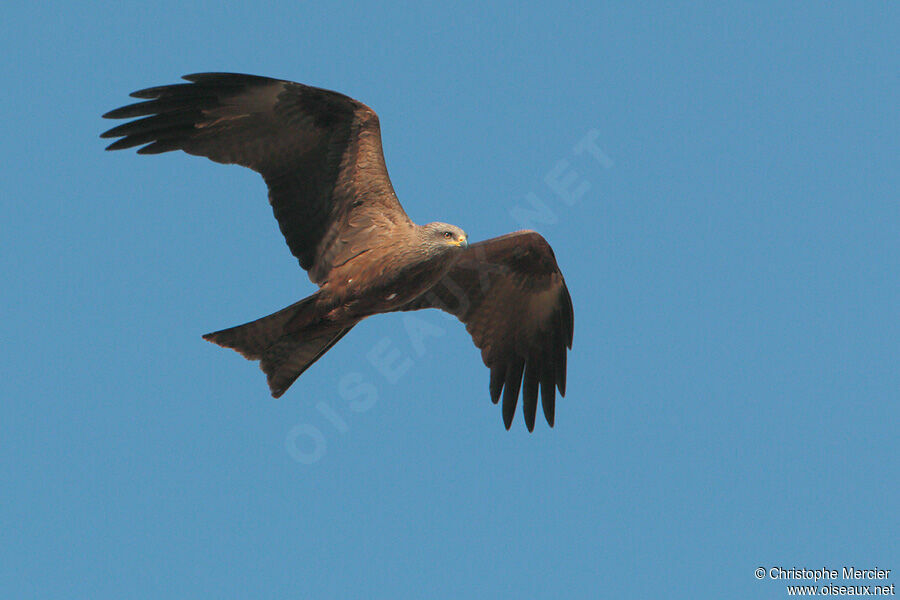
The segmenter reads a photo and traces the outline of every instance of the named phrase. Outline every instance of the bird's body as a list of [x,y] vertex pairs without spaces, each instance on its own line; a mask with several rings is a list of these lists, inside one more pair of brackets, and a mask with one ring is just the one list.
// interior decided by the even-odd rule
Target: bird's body
[[548,243],[536,232],[519,232],[468,246],[466,234],[459,228],[445,223],[414,224],[402,209],[390,183],[381,148],[380,126],[373,110],[344,95],[291,82],[247,75],[213,73],[185,76],[190,83],[145,89],[131,95],[148,100],[106,113],[109,118],[144,117],[107,131],[103,137],[121,137],[107,149],[120,149],[146,144],[138,153],[156,153],[179,149],[220,162],[241,164],[259,172],[268,184],[270,202],[289,247],[319,290],[312,295],[268,317],[203,336],[261,363],[273,395],[278,397],[309,367],[361,320],[374,314],[439,307],[463,320],[491,371],[490,394],[495,403],[503,391],[503,418],[509,428],[523,381],[523,403],[528,430],[533,428],[539,387],[547,423],[554,424],[555,389],[565,394],[566,347],[571,347],[573,321],[571,300]]
[[[467,246],[466,235],[458,228],[440,223],[436,223],[423,227],[413,225],[393,228],[393,239],[358,250],[346,261],[334,266],[326,279],[320,283],[319,295],[326,301],[344,307],[348,315],[363,317],[378,313],[396,310],[413,300],[436,284],[452,265],[454,260]],[[442,232],[451,232],[453,244],[427,244],[424,240],[433,235],[443,236]]]

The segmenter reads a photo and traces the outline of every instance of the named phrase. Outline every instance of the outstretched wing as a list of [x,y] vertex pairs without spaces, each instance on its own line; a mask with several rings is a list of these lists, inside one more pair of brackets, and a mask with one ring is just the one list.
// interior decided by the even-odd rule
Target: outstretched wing
[[464,323],[476,346],[481,349],[484,363],[490,370],[490,396],[495,404],[503,394],[502,412],[505,426],[510,429],[521,387],[525,420],[529,432],[534,428],[538,391],[540,386],[543,411],[549,425],[554,426],[555,390],[564,396],[566,383],[566,352],[573,344],[573,309],[570,296],[550,246],[542,236],[532,231],[520,231],[471,245],[436,286],[401,310],[439,308],[456,316]]
[[290,249],[315,283],[324,281],[333,264],[338,265],[367,249],[368,238],[389,235],[393,226],[411,223],[393,192],[383,157],[378,116],[367,106],[341,94],[292,82],[257,76],[223,73],[185,75],[186,83],[149,88],[130,95],[146,100],[105,113],[104,118],[140,118],[106,131],[101,138],[121,137],[106,149],[115,150],[144,145],[137,153],[150,154],[179,150],[223,163],[236,163],[261,173],[269,188],[269,200]]

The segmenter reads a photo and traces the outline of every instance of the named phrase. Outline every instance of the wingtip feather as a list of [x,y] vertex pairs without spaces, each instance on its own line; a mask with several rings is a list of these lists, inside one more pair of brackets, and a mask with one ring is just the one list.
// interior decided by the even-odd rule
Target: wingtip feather
[[525,371],[522,393],[523,410],[526,426],[529,432],[533,432],[535,425],[538,395],[540,379],[539,360],[537,357],[531,357],[528,362]]
[[523,359],[507,368],[503,394],[502,411],[504,423],[507,429],[509,429],[513,421],[518,400],[519,393],[522,382],[522,377],[525,363]]

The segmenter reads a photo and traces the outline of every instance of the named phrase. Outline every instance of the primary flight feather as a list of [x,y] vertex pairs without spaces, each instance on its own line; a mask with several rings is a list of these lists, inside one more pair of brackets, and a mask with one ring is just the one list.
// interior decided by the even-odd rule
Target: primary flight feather
[[180,150],[219,162],[239,164],[260,173],[268,186],[270,204],[292,254],[319,288],[316,293],[270,316],[203,336],[209,341],[234,349],[250,360],[259,360],[273,396],[280,397],[296,379],[362,319],[380,313],[438,307],[463,321],[491,373],[489,390],[493,403],[501,401],[505,427],[510,428],[521,389],[527,430],[534,428],[538,391],[547,423],[554,424],[556,390],[565,395],[567,348],[572,348],[573,308],[566,285],[549,244],[535,231],[521,231],[469,245],[466,234],[458,227],[442,223],[414,224],[404,212],[392,187],[384,161],[378,117],[371,108],[344,95],[288,81],[231,73],[205,73],[185,76],[186,83],[142,89],[130,95],[145,100],[105,113],[104,118],[138,118],[103,133],[101,137],[119,139],[107,147],[108,151],[142,146],[137,153],[150,154]]

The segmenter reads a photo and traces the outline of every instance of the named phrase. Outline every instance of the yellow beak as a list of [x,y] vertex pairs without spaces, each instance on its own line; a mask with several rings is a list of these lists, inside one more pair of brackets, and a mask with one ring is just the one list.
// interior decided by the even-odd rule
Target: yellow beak
[[468,247],[467,238],[467,236],[461,236],[455,240],[450,242],[451,244],[462,247],[464,249]]

